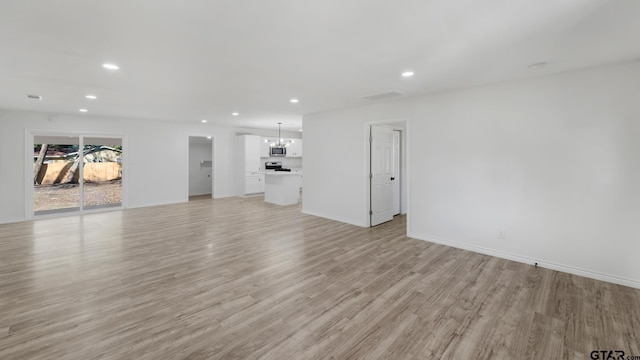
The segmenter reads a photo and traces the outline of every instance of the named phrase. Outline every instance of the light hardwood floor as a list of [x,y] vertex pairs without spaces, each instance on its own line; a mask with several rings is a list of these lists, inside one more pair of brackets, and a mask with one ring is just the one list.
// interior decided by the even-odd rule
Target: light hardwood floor
[[199,200],[182,204],[0,225],[0,359],[356,359],[588,359],[592,350],[623,350],[628,355],[640,355],[640,290],[606,283],[407,238],[403,216],[370,230],[301,214],[299,206],[281,207],[264,203],[260,197],[243,199]]

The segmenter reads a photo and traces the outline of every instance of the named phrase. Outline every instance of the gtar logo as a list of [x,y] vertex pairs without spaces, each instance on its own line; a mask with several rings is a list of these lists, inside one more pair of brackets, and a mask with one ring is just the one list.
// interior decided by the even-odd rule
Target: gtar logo
[[590,353],[590,358],[594,360],[625,360],[625,352],[621,350],[595,350]]

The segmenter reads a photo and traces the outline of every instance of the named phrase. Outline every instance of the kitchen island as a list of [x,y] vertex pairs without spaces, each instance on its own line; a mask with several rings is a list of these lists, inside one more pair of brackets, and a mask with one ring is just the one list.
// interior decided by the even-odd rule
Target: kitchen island
[[265,172],[265,178],[264,201],[267,202],[279,205],[288,205],[297,204],[299,200],[300,182],[300,174],[296,172],[274,171],[276,172]]

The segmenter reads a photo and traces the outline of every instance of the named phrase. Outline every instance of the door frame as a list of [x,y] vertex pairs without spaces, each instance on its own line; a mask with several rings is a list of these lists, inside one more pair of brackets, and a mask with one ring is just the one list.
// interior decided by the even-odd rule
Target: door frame
[[211,150],[211,161],[212,165],[211,170],[211,199],[213,199],[215,181],[214,180],[214,151],[215,139],[213,136],[207,135],[202,136],[200,135],[188,135],[187,138],[187,202],[190,196],[190,169],[191,153],[191,149],[190,144],[191,146],[190,138],[206,138],[210,137],[211,143],[210,142]]
[[[128,169],[128,158],[127,153],[128,149],[127,136],[122,134],[88,132],[82,131],[61,131],[49,130],[25,129],[24,166],[25,196],[25,220],[52,218],[102,212],[121,210],[127,208],[128,198],[127,194],[128,184]],[[82,181],[79,188],[80,194],[80,205],[78,211],[73,211],[39,215],[34,214],[33,206],[34,199],[33,158],[34,136],[71,136],[79,138],[79,145],[83,145],[84,138],[117,138],[121,139],[123,152],[122,163],[122,172],[121,205],[119,206],[91,209],[87,210],[83,209],[83,185]],[[83,166],[79,166],[80,171],[79,176],[82,180],[83,172]]]
[[[364,206],[368,227],[371,227],[371,215],[368,214],[371,210],[371,184],[369,176],[371,172],[371,153],[369,137],[372,125],[386,125],[397,130],[401,130],[401,144],[400,155],[402,180],[400,185],[401,207],[401,215],[409,213],[411,208],[410,186],[408,180],[410,177],[410,155],[408,150],[410,142],[410,119],[406,118],[401,118],[397,119],[393,119],[364,122],[364,151],[365,155],[363,181],[363,185],[365,202]],[[410,228],[410,217],[407,217],[407,233]],[[404,124],[404,128],[397,125]],[[406,200],[403,203],[402,199]]]
[[[398,175],[397,173],[398,181],[398,213],[393,216],[400,215],[403,213],[402,209],[404,202],[402,198],[403,192],[403,182],[405,181],[403,172],[404,170],[404,166],[402,162],[403,158],[403,141],[402,139],[404,135],[403,132],[405,131],[398,129],[392,129],[394,141],[397,133],[398,139],[398,152],[397,157],[399,158],[394,159],[394,163],[397,159],[397,163]],[[395,148],[392,152],[392,154],[395,153]],[[395,212],[395,206],[394,208],[394,214]],[[393,193],[393,187],[392,190]],[[405,211],[406,214],[406,208]]]
[[216,182],[216,156],[215,158],[216,150],[216,136],[211,134],[203,133],[187,133],[185,138],[186,154],[186,158],[184,164],[185,183],[186,185],[184,191],[184,201],[187,202],[189,201],[189,165],[190,153],[189,149],[190,137],[211,137],[211,148],[212,152],[211,156],[212,160],[212,168],[211,170],[212,174],[211,178],[212,184],[211,200],[212,199],[216,198],[216,188],[215,190]]

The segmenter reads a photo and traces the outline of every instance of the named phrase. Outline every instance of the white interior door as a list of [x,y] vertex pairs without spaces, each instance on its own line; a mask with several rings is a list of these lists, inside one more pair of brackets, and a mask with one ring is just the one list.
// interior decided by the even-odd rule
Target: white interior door
[[391,178],[392,194],[393,202],[392,206],[393,210],[393,215],[398,215],[401,213],[400,194],[400,150],[400,145],[401,133],[397,130],[393,130],[392,158],[392,171]]
[[393,130],[387,127],[372,125],[370,141],[371,141],[370,161],[371,174],[370,172],[371,186],[370,203],[371,209],[370,213],[371,219],[371,227],[393,219],[393,207],[392,172]]

